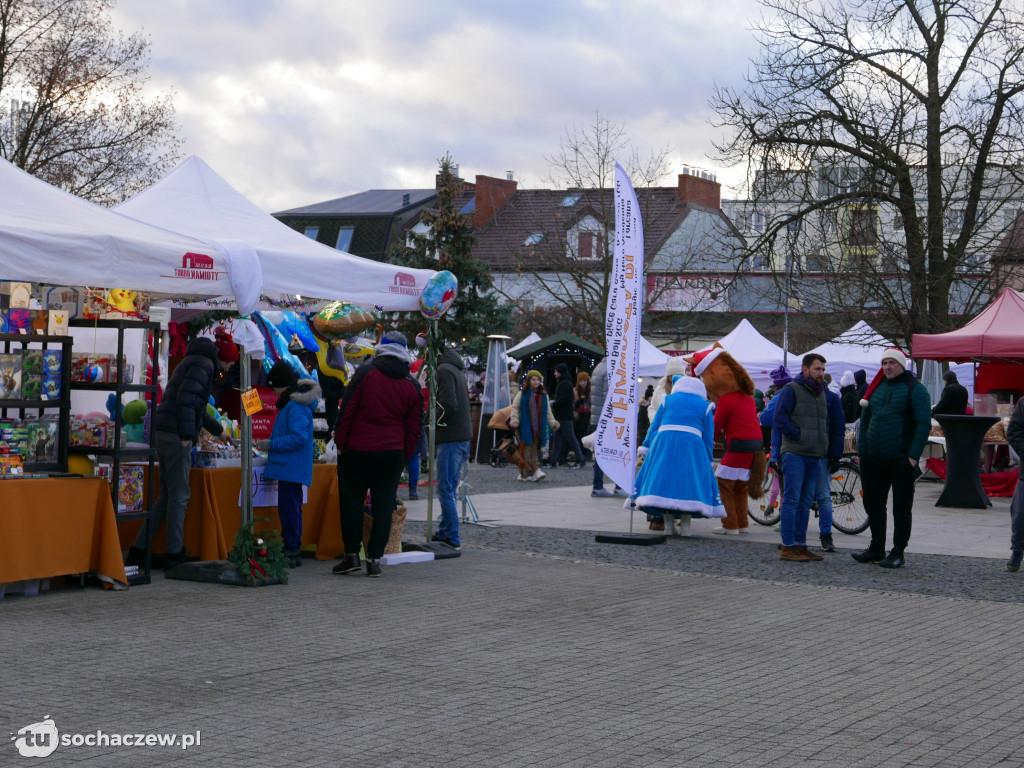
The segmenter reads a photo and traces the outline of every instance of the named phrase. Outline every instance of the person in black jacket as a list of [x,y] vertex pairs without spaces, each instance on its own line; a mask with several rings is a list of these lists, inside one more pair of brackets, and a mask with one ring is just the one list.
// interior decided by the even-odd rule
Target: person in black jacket
[[952,371],[948,371],[942,376],[946,383],[939,400],[932,410],[933,415],[943,414],[948,415],[965,415],[969,398],[968,391],[963,385],[959,384],[957,375]]
[[855,377],[851,371],[847,370],[842,375],[840,382],[841,386],[840,393],[842,407],[846,424],[850,424],[860,419],[862,409],[859,402],[861,398],[861,393],[857,385]]
[[441,514],[437,533],[431,538],[459,550],[461,544],[457,506],[457,492],[463,465],[468,461],[472,434],[468,386],[464,362],[455,349],[446,346],[437,367],[437,409],[435,439],[437,446],[437,491],[441,508]]
[[574,393],[568,366],[564,363],[558,363],[555,368],[557,384],[551,406],[555,417],[560,424],[553,437],[549,465],[567,466],[567,456],[570,449],[576,455],[576,462],[572,468],[580,468],[584,466],[582,450],[576,437],[573,424],[574,402]]
[[218,421],[208,414],[207,407],[213,386],[219,374],[226,372],[239,358],[237,346],[226,336],[216,342],[204,337],[196,338],[188,345],[185,357],[172,373],[152,420],[153,440],[159,462],[159,491],[150,525],[142,528],[129,552],[128,564],[143,564],[148,541],[146,537],[147,527],[150,541],[158,526],[167,519],[165,565],[167,570],[185,561],[188,557],[183,544],[183,526],[190,495],[189,479],[192,449],[198,439],[200,429],[205,427],[210,433],[226,442],[231,442]]

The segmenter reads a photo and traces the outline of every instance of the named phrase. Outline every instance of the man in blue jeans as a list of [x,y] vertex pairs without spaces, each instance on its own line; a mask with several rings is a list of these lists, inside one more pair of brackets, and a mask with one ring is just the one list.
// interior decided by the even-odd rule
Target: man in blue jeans
[[820,545],[823,552],[836,552],[832,536],[833,509],[831,495],[831,476],[839,469],[839,462],[843,455],[845,440],[845,414],[840,396],[826,387],[825,392],[827,407],[828,431],[828,456],[821,461],[820,473],[815,495],[818,509]]
[[784,491],[781,509],[782,560],[798,562],[823,560],[822,556],[812,552],[806,547],[806,533],[811,505],[814,499],[822,467],[822,461],[828,454],[829,444],[827,400],[825,394],[825,357],[812,353],[803,357],[801,374],[779,391],[774,423],[782,437],[781,454]]
[[468,461],[472,434],[468,385],[463,361],[454,348],[446,346],[437,368],[437,410],[435,440],[437,444],[437,490],[441,508],[441,516],[437,533],[431,538],[458,550],[461,545],[457,504],[457,494],[462,467]]

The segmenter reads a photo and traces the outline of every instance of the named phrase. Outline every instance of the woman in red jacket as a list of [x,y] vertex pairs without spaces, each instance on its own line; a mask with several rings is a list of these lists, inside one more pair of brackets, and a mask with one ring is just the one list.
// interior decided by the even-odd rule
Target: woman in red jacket
[[373,577],[382,575],[379,562],[389,537],[399,481],[402,471],[414,453],[421,431],[422,397],[420,387],[410,376],[410,365],[414,357],[408,350],[404,334],[389,331],[384,336],[373,360],[359,368],[345,391],[335,435],[337,449],[341,523],[345,552],[342,562],[332,570],[338,575],[360,570],[359,550],[361,545],[365,497],[368,490],[371,498],[372,527],[366,553],[366,575]]

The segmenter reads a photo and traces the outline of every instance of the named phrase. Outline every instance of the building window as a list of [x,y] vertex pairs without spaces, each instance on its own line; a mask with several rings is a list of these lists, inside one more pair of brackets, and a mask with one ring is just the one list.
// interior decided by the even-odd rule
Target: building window
[[542,242],[544,238],[544,233],[540,232],[532,233],[524,240],[523,245],[526,246],[531,246],[536,245]]
[[799,233],[802,229],[802,219],[795,219],[788,222],[786,226],[787,231],[791,233]]
[[804,271],[809,272],[823,273],[829,271],[829,263],[828,256],[824,254],[810,254],[805,257],[805,262]]
[[336,245],[336,249],[347,252],[351,244],[354,231],[354,227],[350,226],[342,226],[340,229]]
[[849,246],[872,247],[877,246],[877,234],[876,225],[877,211],[871,207],[866,209],[857,209],[850,211],[850,223]]
[[740,227],[743,231],[764,232],[765,228],[765,217],[764,213],[757,211],[746,211],[739,214]]
[[893,216],[892,227],[892,231],[897,232],[904,230],[904,220],[902,214],[896,214]]
[[836,224],[837,220],[835,211],[822,211],[820,220],[821,230],[825,234],[834,232],[837,228]]
[[319,226],[306,226],[304,230],[305,236],[313,240],[317,240],[319,232]]
[[575,193],[577,194],[572,194],[565,196],[561,202],[561,207],[573,207],[582,198],[582,194]]
[[581,232],[578,234],[577,257],[582,260],[591,260],[601,258],[603,247],[602,235],[590,232]]
[[960,232],[963,228],[965,217],[965,209],[948,209],[946,212],[946,226],[949,231]]

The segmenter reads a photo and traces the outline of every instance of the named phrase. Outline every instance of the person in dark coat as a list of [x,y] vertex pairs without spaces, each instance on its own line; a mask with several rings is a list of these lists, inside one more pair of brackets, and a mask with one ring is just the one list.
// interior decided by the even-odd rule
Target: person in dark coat
[[402,471],[413,454],[421,431],[422,396],[419,384],[410,376],[410,365],[413,359],[403,334],[392,330],[384,335],[373,360],[359,368],[346,388],[335,433],[337,451],[341,525],[345,552],[342,562],[331,570],[335,574],[345,574],[359,570],[365,498],[368,490],[371,498],[372,525],[366,553],[366,576],[377,577],[382,575],[379,561],[389,538],[398,485]]
[[217,377],[227,372],[239,359],[237,347],[226,334],[216,342],[200,336],[189,343],[185,356],[172,373],[152,419],[153,441],[159,463],[159,490],[150,524],[142,527],[129,552],[127,563],[141,565],[145,563],[145,551],[158,527],[166,520],[166,548],[164,566],[169,569],[185,561],[188,556],[183,544],[183,528],[190,495],[191,454],[202,427],[225,442],[231,442],[231,438],[223,433],[222,424],[208,413],[207,406]]
[[859,369],[853,373],[859,399],[865,399],[868,387],[866,372],[865,369]]
[[965,415],[969,399],[968,390],[958,382],[958,376],[952,371],[948,371],[942,376],[946,383],[938,402],[932,409],[932,415]]
[[845,419],[845,423],[849,424],[859,420],[861,413],[861,407],[859,402],[861,398],[861,394],[857,386],[855,376],[851,371],[847,370],[842,375],[840,382],[841,385],[840,392],[841,403]]
[[468,461],[472,434],[468,385],[464,362],[453,347],[445,347],[437,367],[437,411],[435,437],[437,448],[437,492],[441,508],[441,515],[437,533],[431,538],[459,550],[461,544],[457,506],[457,493],[463,465]]
[[567,457],[570,450],[574,452],[577,461],[572,468],[580,468],[584,466],[582,450],[574,432],[573,416],[574,412],[574,391],[568,367],[565,363],[558,363],[555,368],[557,384],[551,406],[556,419],[560,426],[553,436],[551,452],[549,459],[550,465],[567,466]]
[[277,413],[270,438],[259,440],[256,447],[269,453],[264,477],[278,482],[278,509],[285,554],[292,568],[301,566],[302,526],[302,504],[303,488],[312,486],[313,442],[313,416],[321,395],[321,388],[315,380],[304,377],[300,379],[290,365],[278,360],[268,373],[267,382],[277,396]]

